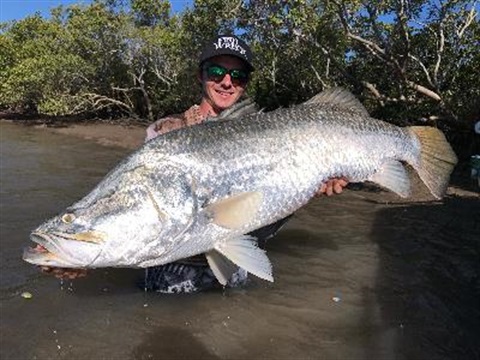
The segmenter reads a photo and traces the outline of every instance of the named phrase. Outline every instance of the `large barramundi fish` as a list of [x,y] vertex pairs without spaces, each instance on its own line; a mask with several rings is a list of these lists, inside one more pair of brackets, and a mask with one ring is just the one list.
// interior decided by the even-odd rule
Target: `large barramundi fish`
[[257,247],[255,239],[245,234],[290,215],[309,201],[322,184],[331,178],[345,177],[350,182],[371,181],[404,197],[410,195],[410,181],[403,163],[411,164],[435,198],[440,199],[445,193],[452,170],[456,163],[456,157],[441,131],[432,127],[399,127],[370,117],[366,110],[350,92],[337,88],[325,91],[303,104],[266,113],[248,111],[252,106],[241,106],[205,123],[171,132],[149,141],[121,162],[85,197],[31,232],[31,240],[41,246],[26,249],[23,259],[33,264],[69,268],[128,267],[149,267],[168,263],[205,252],[209,264],[220,283],[225,284],[237,266],[263,279],[273,281],[271,264],[264,251]]

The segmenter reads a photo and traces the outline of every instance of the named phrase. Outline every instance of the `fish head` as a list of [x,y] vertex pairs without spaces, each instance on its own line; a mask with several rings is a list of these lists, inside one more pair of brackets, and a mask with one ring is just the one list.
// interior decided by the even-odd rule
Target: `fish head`
[[[39,246],[25,249],[23,259],[28,262],[36,265],[71,268],[122,267],[136,267],[143,263],[163,256],[175,247],[175,240],[191,225],[195,204],[189,184],[181,181],[168,182],[143,178],[138,181],[131,181],[131,175],[128,181],[118,181],[107,188],[99,190],[93,196],[90,194],[58,215],[47,221],[31,232],[30,239]],[[177,176],[173,180],[182,180]]]
[[31,232],[30,236],[30,240],[38,246],[24,249],[23,259],[28,262],[38,265],[68,268],[88,267],[102,251],[102,247],[107,235],[100,231],[90,224],[76,211],[68,209],[68,210],[44,223]]

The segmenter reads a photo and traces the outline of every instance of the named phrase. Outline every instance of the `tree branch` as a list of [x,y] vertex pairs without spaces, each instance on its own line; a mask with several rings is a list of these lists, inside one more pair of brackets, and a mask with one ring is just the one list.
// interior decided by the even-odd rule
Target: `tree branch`
[[407,80],[406,82],[409,87],[424,95],[433,99],[437,101],[442,101],[442,98],[435,92],[421,85],[415,83],[411,81]]
[[373,95],[379,102],[382,107],[385,105],[383,100],[384,96],[382,96],[375,86],[372,84],[366,81],[362,81],[363,86],[369,91],[373,94]]
[[102,95],[97,94],[93,93],[84,93],[80,96],[90,103],[95,110],[100,110],[114,105],[119,107],[123,109],[129,113],[136,116],[132,108],[127,104],[119,100]]
[[408,57],[418,63],[425,75],[430,86],[435,87],[430,76],[430,74],[428,70],[421,60],[415,56],[411,54],[409,54]]
[[441,63],[444,50],[445,40],[445,38],[443,29],[443,25],[441,22],[439,25],[439,31],[438,35],[439,39],[439,43],[437,51],[437,60],[434,67],[433,73],[434,83],[436,88],[438,89],[439,87],[439,83],[438,74]]
[[310,66],[314,73],[317,79],[321,84],[323,88],[327,88],[328,87],[326,83],[325,83],[320,75],[316,69],[313,65],[312,63]]
[[476,8],[477,1],[474,1],[472,5],[472,7],[466,19],[464,24],[461,28],[457,33],[457,36],[460,38],[458,39],[462,38],[463,35],[465,31],[471,24],[477,15],[475,7]]

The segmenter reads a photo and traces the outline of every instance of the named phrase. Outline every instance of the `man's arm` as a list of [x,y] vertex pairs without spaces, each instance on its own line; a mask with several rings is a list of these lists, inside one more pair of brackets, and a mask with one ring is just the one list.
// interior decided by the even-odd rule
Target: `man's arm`
[[163,118],[156,121],[147,127],[146,132],[146,137],[145,141],[148,141],[162,134],[164,134],[174,130],[179,129],[185,126],[185,121],[181,115],[174,115],[167,117]]

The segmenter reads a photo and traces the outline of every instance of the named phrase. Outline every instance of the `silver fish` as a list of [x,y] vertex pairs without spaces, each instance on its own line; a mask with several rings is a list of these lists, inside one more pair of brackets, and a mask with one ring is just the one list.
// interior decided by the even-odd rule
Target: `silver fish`
[[404,197],[410,195],[410,182],[403,163],[411,164],[436,199],[443,196],[457,158],[440,130],[430,127],[399,127],[372,118],[356,98],[346,90],[336,88],[325,91],[303,104],[266,113],[252,112],[248,106],[228,111],[217,120],[171,132],[149,141],[114,168],[89,194],[57,216],[41,225],[31,233],[31,240],[43,246],[25,249],[23,259],[28,262],[39,265],[75,268],[119,267],[149,267],[168,263],[205,252],[209,264],[220,283],[225,284],[237,266],[265,280],[273,281],[271,264],[264,251],[258,248],[254,239],[245,234],[292,214],[310,200],[321,185],[330,178],[345,177],[350,182],[372,181]]

